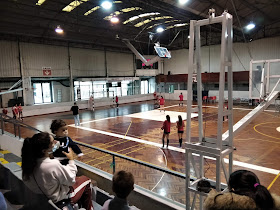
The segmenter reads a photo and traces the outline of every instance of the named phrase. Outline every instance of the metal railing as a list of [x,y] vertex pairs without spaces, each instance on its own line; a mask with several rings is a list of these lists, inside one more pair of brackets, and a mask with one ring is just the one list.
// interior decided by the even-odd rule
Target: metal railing
[[[116,170],[116,160],[115,162],[116,157],[125,160],[135,163],[139,164],[139,165],[147,167],[155,170],[163,172],[167,174],[181,178],[185,180],[186,178],[185,174],[168,169],[167,168],[156,165],[149,163],[130,157],[113,152],[93,146],[85,143],[74,141],[76,143],[81,146],[95,150],[112,156],[112,158],[113,174],[114,174]],[[37,132],[43,132],[39,130],[22,122],[5,115],[1,114],[0,113],[1,126],[2,134],[4,134],[5,126],[5,122],[8,122],[13,124],[14,125],[14,129],[13,129],[15,138],[16,137],[21,138],[21,130],[20,132],[21,127],[23,127],[31,130]],[[190,179],[195,181],[195,178]]]

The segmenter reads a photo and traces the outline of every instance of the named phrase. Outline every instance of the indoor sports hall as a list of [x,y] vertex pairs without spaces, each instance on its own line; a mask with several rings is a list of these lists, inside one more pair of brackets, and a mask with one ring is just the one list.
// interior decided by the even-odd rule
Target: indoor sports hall
[[[22,146],[25,139],[41,132],[47,132],[54,136],[50,127],[54,120],[64,120],[68,129],[68,135],[79,147],[83,154],[81,159],[75,154],[75,163],[78,168],[77,176],[84,175],[94,180],[94,209],[101,209],[107,199],[113,199],[112,178],[115,173],[121,170],[132,173],[134,180],[134,188],[125,203],[134,209],[208,209],[204,202],[210,194],[207,190],[214,189],[222,193],[232,193],[228,185],[231,173],[238,170],[247,170],[252,172],[260,179],[255,188],[262,184],[273,195],[280,196],[280,70],[280,24],[278,14],[280,3],[276,1],[267,2],[253,1],[194,1],[190,0],[120,1],[83,1],[25,0],[1,2],[0,27],[0,132],[0,183],[0,191],[4,196],[7,209],[37,209],[40,202],[43,209],[59,209],[56,203],[48,204],[48,196],[29,198],[38,194],[29,191],[22,178]],[[182,119],[183,130],[181,146],[178,130],[180,115]],[[170,117],[170,130],[166,130],[167,115]],[[200,184],[204,181],[210,184],[206,189]],[[78,113],[73,110],[78,105]],[[74,209],[82,208],[78,205]]]

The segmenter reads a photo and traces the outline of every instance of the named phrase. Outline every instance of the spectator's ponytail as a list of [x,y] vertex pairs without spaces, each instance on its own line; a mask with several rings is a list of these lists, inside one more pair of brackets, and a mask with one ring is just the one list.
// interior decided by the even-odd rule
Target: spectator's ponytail
[[258,208],[260,209],[271,210],[274,208],[274,201],[270,193],[267,189],[267,188],[257,183],[254,185],[256,189],[255,195],[255,199],[254,199]]

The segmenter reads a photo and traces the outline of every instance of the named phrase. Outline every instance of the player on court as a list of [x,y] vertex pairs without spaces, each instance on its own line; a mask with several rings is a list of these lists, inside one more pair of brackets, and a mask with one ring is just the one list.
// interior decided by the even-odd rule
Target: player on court
[[118,100],[119,102],[118,96],[116,96],[115,100],[117,108],[119,107]]
[[158,103],[157,102],[157,94],[155,90],[153,94],[154,98],[154,104]]
[[179,103],[179,107],[181,103],[183,107],[183,96],[182,92],[179,96],[180,102]]
[[179,145],[181,149],[182,146],[182,136],[184,132],[184,128],[185,126],[183,121],[181,115],[178,115],[178,117],[177,126],[176,126],[178,130]]
[[23,120],[23,112],[22,114],[23,108],[22,110],[21,102],[18,107],[18,118],[19,120]]
[[160,99],[159,98],[160,106],[160,112],[161,112],[162,108],[165,113],[164,105],[165,101],[162,95]]
[[162,138],[162,144],[163,144],[162,148],[164,148],[164,140],[166,136],[167,140],[167,147],[168,149],[169,142],[170,126],[171,126],[170,117],[169,115],[166,115],[166,120],[165,120],[161,129],[165,131],[164,132]]

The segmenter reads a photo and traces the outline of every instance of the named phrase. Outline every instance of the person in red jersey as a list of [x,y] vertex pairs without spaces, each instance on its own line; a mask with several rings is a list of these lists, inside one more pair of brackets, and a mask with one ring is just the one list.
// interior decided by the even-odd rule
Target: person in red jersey
[[7,116],[8,110],[4,107],[2,110],[4,120],[5,119],[9,118]]
[[165,120],[161,129],[165,132],[163,132],[162,140],[162,144],[163,144],[162,148],[164,148],[164,142],[165,144],[164,140],[166,136],[167,142],[167,147],[168,149],[169,142],[170,126],[171,126],[170,117],[169,115],[166,115],[166,120]]
[[16,119],[17,119],[18,112],[18,108],[17,105],[16,105],[12,107],[13,118]]
[[183,107],[183,96],[182,92],[179,96],[180,102],[179,103],[179,107],[181,103]]
[[117,108],[118,108],[119,104],[118,103],[119,100],[117,95],[115,99],[115,100]]
[[160,108],[160,113],[162,109],[165,113],[165,111],[164,107],[165,101],[163,97],[162,95],[160,99],[159,98]]
[[153,93],[154,98],[155,100],[157,95],[156,91]]
[[184,128],[185,126],[183,121],[181,115],[178,116],[177,126],[176,126],[178,130],[178,134],[180,149],[182,146],[182,136],[184,132]]
[[21,104],[21,102],[18,107],[18,119],[23,120],[23,116],[22,111],[23,110]]

